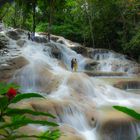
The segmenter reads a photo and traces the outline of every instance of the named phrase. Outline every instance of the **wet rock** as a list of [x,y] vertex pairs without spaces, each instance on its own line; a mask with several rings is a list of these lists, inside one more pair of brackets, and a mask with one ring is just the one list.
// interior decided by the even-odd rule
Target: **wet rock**
[[72,50],[76,51],[76,52],[85,56],[88,56],[88,48],[84,47],[80,45],[79,45],[75,47],[71,47]]
[[118,111],[108,111],[110,112],[106,112],[103,116],[102,114],[102,119],[99,121],[101,121],[97,131],[100,133],[100,139],[103,140],[117,140],[115,139],[120,140],[135,140],[137,138],[138,134],[137,128],[139,124],[138,125],[138,121],[136,124],[136,120],[135,120],[123,113]]
[[64,102],[64,103],[60,101],[50,100],[33,100],[29,102],[29,103],[35,111],[49,112],[50,113],[56,116],[59,121],[59,118],[60,120],[59,115],[63,114],[63,110],[62,107],[63,109],[62,103],[63,105],[67,103]]
[[0,50],[0,56],[3,56],[7,54],[8,52],[9,54],[9,50],[5,48],[1,49]]
[[[34,126],[27,125],[22,127],[21,127],[18,129],[17,130],[18,133],[25,135],[30,135],[39,136],[42,132],[42,131],[38,129],[38,128]],[[33,138],[29,137],[31,138],[21,138],[23,139],[19,138],[22,140],[37,140],[37,138]]]
[[51,41],[52,40],[56,42],[57,42],[57,40],[61,37],[59,36],[53,35],[49,36],[51,37]]
[[140,65],[133,67],[131,71],[133,74],[138,74],[136,75],[140,74]]
[[35,36],[34,39],[35,42],[40,43],[47,43],[48,42],[46,38],[45,37]]
[[87,63],[85,65],[85,69],[88,70],[94,70],[96,65],[100,64],[98,62],[93,60],[94,59],[87,59],[85,63]]
[[26,40],[20,39],[22,40],[18,40],[17,43],[18,46],[23,47],[26,42]]
[[67,83],[70,88],[72,88],[72,90],[76,93],[85,95],[84,94],[86,95],[87,94],[88,86],[85,86],[86,82],[90,83],[89,79],[87,75],[83,73],[82,74],[74,73],[71,75],[70,76],[67,82]]
[[4,35],[0,33],[0,49],[5,48],[6,48],[9,43],[9,42],[8,38]]
[[123,76],[128,75],[126,73],[122,72],[105,72],[91,71],[85,71],[86,74],[90,76]]
[[14,69],[19,69],[28,64],[29,63],[27,59],[22,56],[19,56],[14,58],[10,60],[9,59],[9,64],[13,66],[12,67],[16,68]]
[[[18,84],[21,84],[22,87],[24,88],[31,86],[32,86],[30,81],[30,77],[34,82],[34,83],[37,87],[38,90],[35,92],[41,92],[47,94],[52,94],[50,93],[57,90],[60,83],[60,79],[58,78],[61,78],[57,76],[52,73],[51,74],[51,70],[49,70],[49,65],[47,70],[47,64],[45,68],[44,70],[44,67],[43,67],[38,64],[38,67],[33,67],[30,65],[29,65],[15,73],[13,81]],[[22,84],[19,82],[23,80],[24,81],[25,79],[29,79],[29,81],[27,80],[26,84],[23,84],[22,86]],[[34,72],[35,75],[32,78],[32,76]],[[31,74],[31,78],[30,76]]]
[[132,122],[128,122],[120,120],[121,121],[112,121],[106,122],[103,126],[101,130],[102,140],[116,140],[116,136],[117,138],[118,136],[119,140],[133,140],[137,138],[138,134],[137,135],[133,134],[138,132],[133,132],[138,130],[133,130],[133,127],[136,127],[134,123],[134,125],[132,128]]
[[[48,43],[45,45],[50,47],[50,52],[52,53],[53,57],[58,58],[56,59],[61,59],[61,52],[57,47],[55,44],[51,43]],[[48,48],[45,48],[44,51],[48,51]]]
[[77,130],[67,125],[63,125],[59,127],[59,128],[62,133],[61,138],[60,136],[59,140],[85,140],[84,135],[83,137],[80,133],[79,135],[79,131],[78,133]]
[[16,32],[20,35],[26,34],[26,31],[22,29],[18,28],[14,30]]
[[17,57],[7,61],[7,63],[3,64],[0,65],[0,81],[6,81],[10,80],[13,75],[14,75],[15,71],[19,69],[28,64],[28,62],[24,57],[20,56],[18,57]]
[[116,87],[117,88],[126,90],[127,89],[140,89],[140,81],[120,81],[116,83],[115,82],[114,87]]
[[6,34],[8,37],[14,40],[16,40],[20,39],[20,38],[19,34],[15,31],[8,31]]

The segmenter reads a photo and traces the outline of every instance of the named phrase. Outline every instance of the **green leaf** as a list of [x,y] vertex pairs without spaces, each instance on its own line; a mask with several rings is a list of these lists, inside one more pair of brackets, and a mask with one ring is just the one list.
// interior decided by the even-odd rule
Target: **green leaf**
[[140,135],[139,137],[135,140],[140,140]]
[[0,129],[7,128],[11,128],[13,130],[17,129],[28,124],[37,124],[51,126],[57,126],[59,125],[53,122],[44,121],[40,120],[32,120],[28,118],[25,118],[25,116],[19,117],[19,120],[17,117],[19,116],[16,116],[16,118],[15,116],[12,122],[13,123],[10,123],[4,124],[0,126]]
[[127,108],[128,107],[118,106],[113,106],[114,109],[115,107],[115,109],[125,113],[130,116],[138,120],[140,120],[140,114],[135,111],[135,110]]
[[5,113],[4,115],[11,116],[16,115],[18,115],[16,114],[21,115],[27,114],[38,115],[48,116],[54,118],[56,117],[54,116],[53,115],[48,113],[40,112],[33,111],[29,109],[16,109],[8,108]]
[[59,138],[61,134],[60,131],[61,130],[55,130],[51,131],[49,130],[45,132],[44,132],[39,136],[41,136],[40,140],[47,140],[43,137],[48,137],[52,139],[53,140],[55,140]]
[[0,97],[0,111],[3,112],[6,108],[8,105],[8,99],[5,95],[5,97]]
[[23,138],[41,138],[41,140],[42,140],[42,138],[45,140],[55,140],[50,137],[52,136],[43,136],[31,135],[27,135],[23,134],[25,135],[17,135],[11,136],[11,139],[13,140]]
[[16,103],[24,99],[33,98],[31,97],[36,97],[45,98],[41,95],[36,93],[25,93],[23,94],[19,94],[12,99],[11,102],[12,103]]

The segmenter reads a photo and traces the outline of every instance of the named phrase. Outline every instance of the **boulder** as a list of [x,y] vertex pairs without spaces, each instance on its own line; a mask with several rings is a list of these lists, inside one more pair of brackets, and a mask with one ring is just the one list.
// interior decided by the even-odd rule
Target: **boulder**
[[26,40],[21,39],[16,42],[18,46],[23,47],[26,42]]
[[132,68],[131,72],[134,74],[135,74],[139,75],[140,73],[140,65],[137,66]]
[[121,112],[117,111],[108,111],[104,112],[104,115],[98,115],[101,117],[99,117],[100,119],[98,128],[97,132],[98,131],[100,135],[100,139],[103,140],[135,140],[137,138],[138,134],[138,130],[137,129],[138,125],[138,121],[136,124],[136,120],[135,120],[132,118]]
[[[58,59],[61,59],[61,52],[54,43],[47,43],[46,46],[50,47],[50,50],[53,56]],[[48,51],[48,48],[46,48],[42,51]]]
[[[46,94],[50,94],[51,92],[56,91],[60,83],[60,81],[59,77],[53,74],[49,68],[47,69],[43,67],[38,65],[38,67],[29,65],[25,67],[17,72],[16,73],[14,76],[14,77],[13,81],[18,84],[19,84],[24,88],[28,87],[32,87],[33,86],[31,81],[33,80],[35,85],[37,86],[37,92],[41,92]],[[22,83],[21,82],[22,80],[23,82],[26,78],[27,80],[26,84]]]
[[81,46],[83,45],[80,45],[76,46],[70,48],[75,51],[76,51],[76,52],[85,56],[88,56],[88,48]]
[[50,36],[51,40],[52,40],[56,42],[57,42],[57,41],[60,37],[61,36],[52,35]]
[[20,38],[19,34],[15,31],[12,30],[7,32],[6,31],[6,35],[10,38],[14,40],[16,40],[20,39]]
[[76,132],[78,131],[73,128],[65,124],[65,125],[60,126],[59,128],[62,133],[61,138],[60,136],[59,140],[85,140],[85,138],[80,134],[78,133],[80,132]]
[[123,90],[130,89],[140,89],[140,79],[138,82],[137,80],[135,81],[130,80],[132,81],[125,81],[121,80],[123,81],[118,81],[118,82],[114,84],[114,87],[121,89],[125,89]]
[[34,39],[35,42],[40,43],[47,43],[48,42],[46,38],[46,37],[35,36]]
[[22,29],[18,28],[14,30],[16,32],[21,35],[26,34],[26,31]]
[[88,70],[93,70],[97,67],[95,66],[99,64],[98,62],[93,60],[94,59],[86,59],[85,63],[86,63],[85,65],[85,69]]
[[0,33],[0,49],[5,48],[6,48],[9,43],[9,42],[8,38],[4,35]]
[[0,81],[5,81],[5,82],[10,80],[14,74],[16,70],[17,70],[28,64],[28,60],[27,60],[23,57],[21,56],[17,56],[19,57],[16,57],[12,59],[8,60],[7,64],[0,64]]

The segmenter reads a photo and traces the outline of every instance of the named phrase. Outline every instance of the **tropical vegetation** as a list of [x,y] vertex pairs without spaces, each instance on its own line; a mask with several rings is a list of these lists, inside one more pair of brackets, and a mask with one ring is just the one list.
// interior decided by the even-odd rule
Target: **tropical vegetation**
[[[28,109],[22,109],[11,107],[12,104],[15,104],[24,99],[35,98],[42,98],[44,97],[39,94],[35,93],[25,93],[27,94],[18,93],[18,86],[14,84],[10,84],[0,83],[0,139],[3,140],[14,140],[24,138],[35,138],[41,140],[47,140],[45,139],[51,140],[55,140],[59,138],[60,136],[60,131],[55,128],[59,125],[54,122],[47,121],[41,120],[37,120],[39,119],[34,120],[26,116],[29,114],[35,116],[44,116],[54,118],[56,117],[51,114],[43,112],[39,112]],[[44,132],[39,135],[28,135],[20,132],[19,129],[20,128],[29,124],[40,125],[44,125],[48,127],[53,127],[56,129],[49,129],[45,132]]]
[[30,0],[26,1],[20,0],[2,0],[0,3],[1,7],[0,8],[0,20],[4,22],[6,26],[10,26],[15,27],[26,29],[35,32],[33,31],[45,32],[49,32],[53,34],[60,35],[72,40],[79,42],[88,47],[113,49],[113,50],[127,54],[134,58],[139,59],[140,45],[140,0],[101,0],[103,1],[97,0]]

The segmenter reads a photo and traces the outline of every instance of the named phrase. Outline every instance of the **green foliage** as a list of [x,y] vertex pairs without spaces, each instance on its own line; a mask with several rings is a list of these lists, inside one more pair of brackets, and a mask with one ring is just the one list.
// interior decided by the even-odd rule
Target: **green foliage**
[[12,116],[17,115],[17,111],[19,115],[30,114],[38,116],[39,115],[47,116],[53,118],[54,118],[56,117],[51,114],[42,112],[38,112],[27,109],[17,109],[7,108],[7,111],[3,114],[7,116]]
[[9,89],[9,88],[13,87],[11,88],[17,89],[20,87],[12,83],[7,84],[5,83],[0,83],[0,95],[3,94],[7,93]]
[[11,100],[11,103],[16,103],[20,101],[20,100],[27,99],[34,97],[35,98],[36,96],[36,98],[40,97],[41,98],[45,98],[39,94],[34,93],[30,93],[26,94],[28,93],[22,93],[24,94],[19,94],[14,98]]
[[35,19],[36,25],[36,31],[46,32],[50,31],[54,34],[60,35],[77,42],[83,43],[87,46],[91,47],[92,46],[98,48],[107,48],[115,50],[121,52],[125,52],[138,60],[140,48],[139,44],[140,40],[139,37],[140,32],[139,28],[140,20],[140,15],[139,11],[140,7],[140,3],[139,0],[101,0],[103,1],[95,0],[54,0],[50,1],[42,0],[30,0],[26,1],[18,0],[14,0],[14,3],[6,3],[0,10],[0,16],[1,18],[7,26],[19,27],[25,29],[32,30],[33,24],[33,3],[36,2],[36,15]]
[[48,23],[39,23],[36,28],[36,31],[39,32],[46,32],[48,25]]
[[41,137],[40,140],[46,140],[45,136],[46,137],[47,137],[51,139],[52,140],[58,139],[60,135],[61,135],[59,130],[55,130],[51,131],[50,130],[46,131],[46,132],[41,134],[40,137]]
[[126,108],[128,107],[118,106],[114,106],[112,107],[120,111],[125,113],[130,116],[138,120],[140,120],[140,114],[135,111],[132,109]]
[[[44,97],[36,93],[32,93],[20,94],[16,95],[18,90],[19,86],[9,83],[10,84],[0,83],[0,124],[0,135],[2,140],[13,140],[21,138],[36,138],[42,140],[48,139],[49,140],[55,140],[59,138],[60,136],[60,131],[58,130],[47,130],[44,134],[43,132],[40,136],[34,135],[29,135],[21,134],[18,131],[19,128],[25,126],[29,124],[44,125],[51,127],[56,127],[59,125],[53,122],[41,120],[33,120],[25,116],[29,114],[35,116],[46,116],[47,118],[51,117],[52,118],[56,118],[52,114],[43,112],[37,112],[29,109],[25,109],[11,108],[10,105],[18,102],[24,99],[35,98],[44,98]],[[7,117],[8,117],[9,122],[8,120],[4,118]]]

